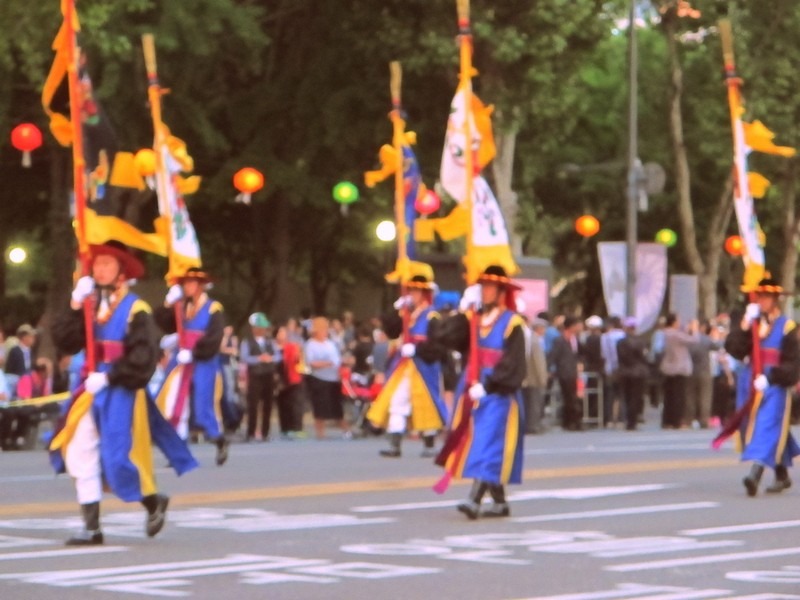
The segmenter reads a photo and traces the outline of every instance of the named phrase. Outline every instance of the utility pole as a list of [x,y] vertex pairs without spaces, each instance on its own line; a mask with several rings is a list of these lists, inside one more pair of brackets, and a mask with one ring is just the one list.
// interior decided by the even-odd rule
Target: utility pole
[[626,251],[627,256],[626,293],[626,316],[635,316],[636,280],[636,261],[638,204],[642,166],[638,156],[638,84],[637,80],[638,62],[638,53],[636,37],[636,0],[631,0],[629,18],[629,109],[628,120],[629,132],[627,191],[626,197],[627,203]]

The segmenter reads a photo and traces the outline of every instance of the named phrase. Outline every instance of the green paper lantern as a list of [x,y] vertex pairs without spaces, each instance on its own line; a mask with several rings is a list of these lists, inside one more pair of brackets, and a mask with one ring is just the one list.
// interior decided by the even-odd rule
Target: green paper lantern
[[336,202],[343,205],[348,205],[358,200],[359,196],[358,188],[352,183],[347,181],[343,181],[334,186],[332,194]]
[[676,244],[677,240],[677,236],[676,232],[667,228],[665,228],[658,231],[655,236],[655,241],[667,247],[672,247]]

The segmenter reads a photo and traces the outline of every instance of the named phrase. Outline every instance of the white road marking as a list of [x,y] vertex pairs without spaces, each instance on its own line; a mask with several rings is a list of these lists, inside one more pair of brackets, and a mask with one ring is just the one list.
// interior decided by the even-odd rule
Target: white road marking
[[203,560],[150,564],[124,567],[31,572],[0,575],[0,579],[14,579],[22,582],[60,587],[91,587],[101,590],[142,594],[150,597],[154,596],[175,597],[192,595],[190,591],[178,590],[174,588],[191,584],[191,578],[232,574],[239,574],[241,583],[256,585],[288,582],[333,583],[345,578],[368,579],[380,579],[438,573],[442,569],[377,563],[357,562],[334,563],[326,559],[311,559],[243,554],[233,554],[222,558]]
[[540,455],[595,454],[611,454],[637,452],[658,451],[667,451],[671,452],[680,451],[693,451],[711,449],[710,442],[704,443],[683,443],[677,442],[673,444],[668,443],[652,444],[644,444],[640,443],[625,445],[591,445],[583,447],[569,448],[556,448],[528,449],[524,451],[525,456]]
[[524,600],[610,600],[620,598],[629,598],[633,600],[654,600],[711,598],[716,597],[727,592],[727,590],[714,589],[704,590],[693,590],[689,588],[666,586],[656,586],[626,583],[617,585],[617,589],[597,592],[575,593],[552,596],[541,596],[529,598]]
[[[95,547],[80,548],[78,547],[58,550],[53,550],[0,554],[0,561],[13,560],[23,560],[87,554],[97,554],[126,551],[129,548],[120,546],[99,546]],[[0,575],[0,579],[11,577],[4,575]]]
[[[565,513],[556,513],[523,517],[512,518],[511,520],[515,522],[540,522],[591,518],[640,514],[712,508],[718,507],[720,503],[712,502],[695,502],[691,503],[683,503],[627,507],[629,508],[611,509]],[[692,535],[686,532],[681,532],[690,535]]]
[[686,535],[699,536],[756,531],[760,531],[772,529],[781,529],[800,526],[800,520],[791,520],[789,521],[768,522],[740,525],[715,527],[695,529],[684,530],[679,533]]
[[[675,486],[671,484],[643,484],[645,485],[592,487],[576,488],[567,488],[547,490],[540,490],[517,492],[509,495],[508,500],[512,502],[517,501],[545,499],[566,499],[577,500],[663,490]],[[374,512],[383,512],[452,507],[457,505],[462,500],[446,500],[442,501],[435,501],[381,505],[372,505],[352,507],[350,511],[367,513]]]
[[698,556],[676,559],[623,564],[604,567],[607,571],[628,572],[663,569],[685,566],[695,566],[703,564],[708,564],[782,556],[800,554],[800,547],[790,547],[759,551],[724,554],[708,556]]

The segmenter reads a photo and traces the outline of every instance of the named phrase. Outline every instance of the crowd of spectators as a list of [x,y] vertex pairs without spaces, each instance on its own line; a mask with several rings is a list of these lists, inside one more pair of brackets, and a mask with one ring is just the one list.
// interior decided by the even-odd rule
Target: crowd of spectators
[[[545,433],[549,421],[568,431],[580,431],[589,426],[634,430],[644,422],[647,406],[658,410],[661,429],[716,428],[734,411],[734,383],[738,362],[723,350],[730,321],[724,314],[710,321],[682,323],[673,313],[659,319],[655,330],[639,336],[634,318],[592,316],[588,318],[541,313],[526,327],[527,375],[522,391],[525,400],[526,434]],[[378,318],[357,322],[349,311],[340,318],[292,318],[273,324],[264,313],[253,313],[239,336],[227,325],[219,351],[224,377],[223,415],[226,429],[249,442],[306,437],[311,432],[318,439],[326,438],[327,422],[333,422],[344,439],[372,432],[362,415],[383,382],[391,345]],[[7,408],[9,402],[68,391],[77,380],[80,364],[76,357],[62,357],[55,363],[36,355],[37,330],[22,324],[11,339],[0,339],[0,441],[4,450],[21,446],[34,417],[30,411]],[[460,355],[451,353],[443,357],[443,384],[447,405],[453,406],[453,393],[460,370]],[[160,387],[165,368],[176,341],[173,335],[161,339],[162,358],[148,388],[154,396]],[[278,432],[271,428],[275,408]]]

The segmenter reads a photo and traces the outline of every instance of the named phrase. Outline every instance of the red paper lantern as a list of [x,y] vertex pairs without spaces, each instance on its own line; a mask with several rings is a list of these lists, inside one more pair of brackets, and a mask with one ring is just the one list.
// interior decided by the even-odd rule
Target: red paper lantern
[[432,190],[428,190],[425,194],[418,196],[415,202],[414,207],[417,212],[423,215],[429,215],[437,211],[441,205],[440,197]]
[[237,196],[236,200],[245,204],[250,204],[251,199],[251,195],[261,189],[264,185],[264,175],[259,171],[250,167],[246,167],[241,169],[234,174],[233,181],[234,187],[241,193]]
[[598,233],[600,229],[600,223],[593,215],[583,215],[575,220],[575,229],[577,233],[586,238],[591,237]]
[[23,153],[22,164],[25,167],[31,167],[31,152],[41,146],[42,142],[42,133],[34,124],[28,123],[22,123],[14,128],[11,133],[12,146]]
[[725,241],[724,246],[725,250],[732,256],[739,256],[743,254],[744,250],[744,243],[740,236],[736,235],[733,235],[728,237]]
[[264,177],[262,173],[253,168],[245,167],[236,172],[233,178],[233,183],[235,188],[242,193],[249,194],[254,193],[262,188],[264,184]]

